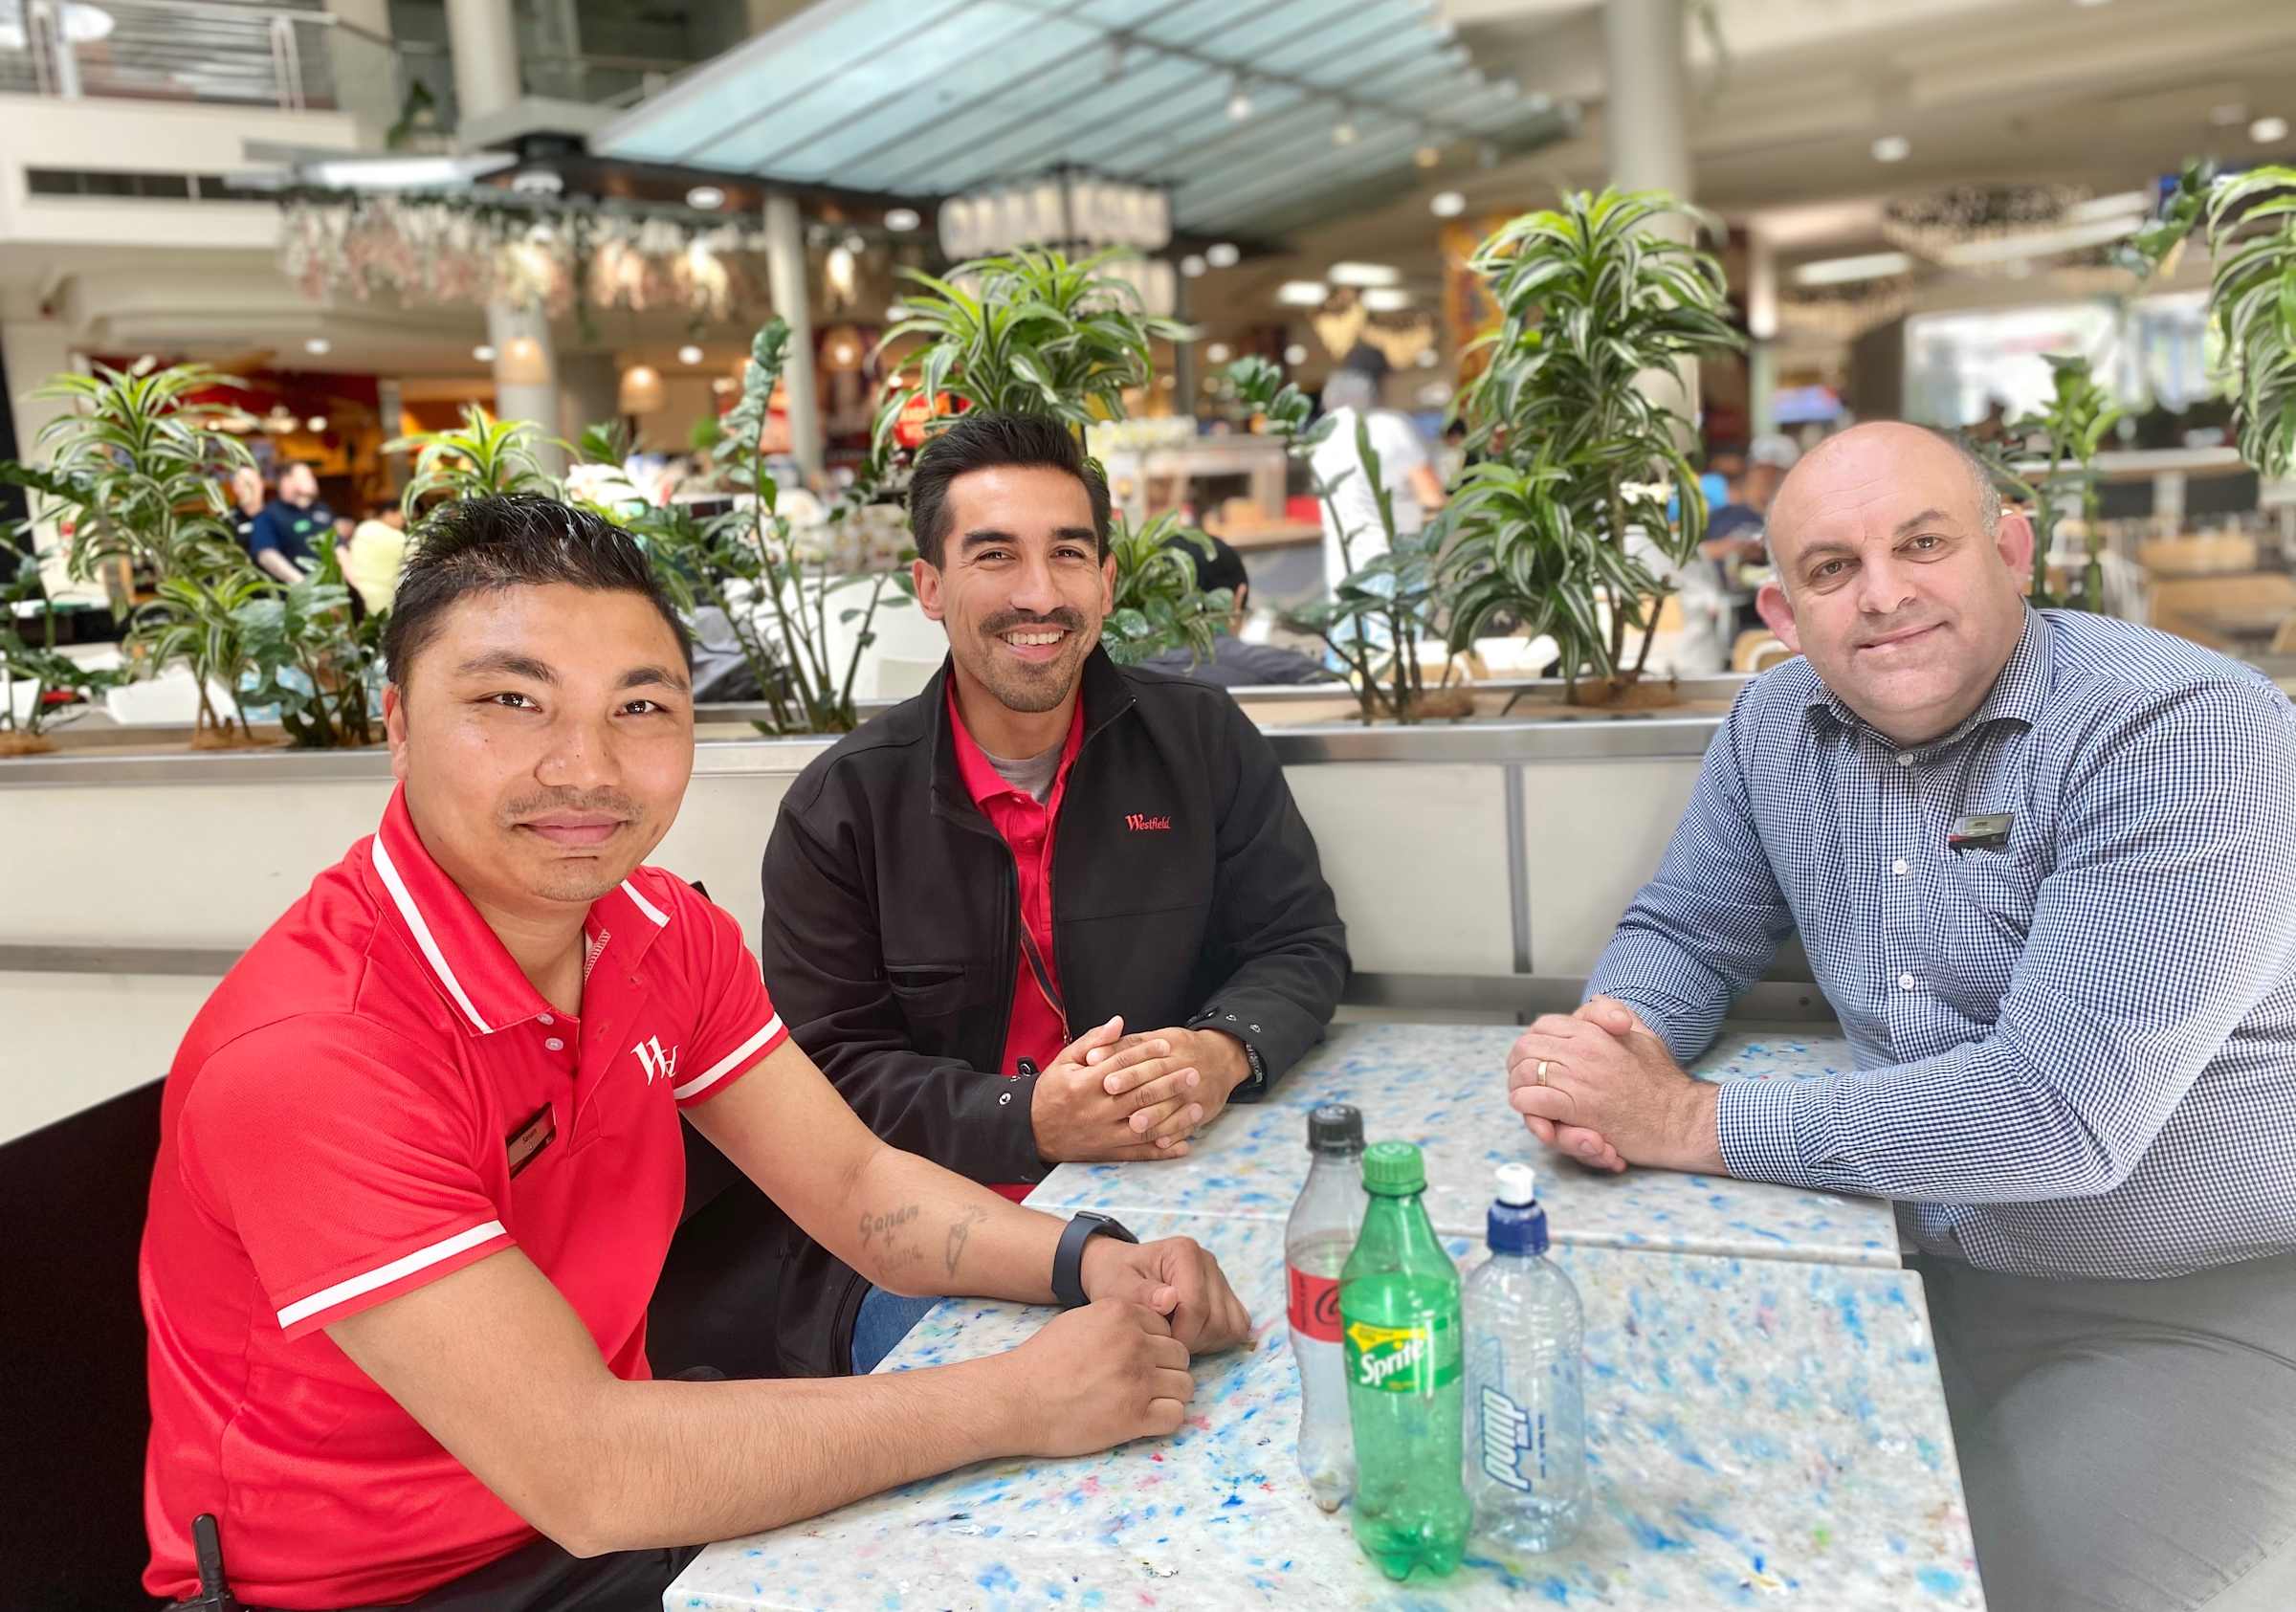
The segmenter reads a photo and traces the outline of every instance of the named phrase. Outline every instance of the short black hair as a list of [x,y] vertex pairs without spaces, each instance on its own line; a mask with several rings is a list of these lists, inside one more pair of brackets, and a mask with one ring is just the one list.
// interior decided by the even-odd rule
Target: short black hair
[[1088,457],[1069,426],[1052,417],[970,409],[930,439],[917,455],[909,489],[910,523],[918,556],[938,568],[951,520],[947,506],[947,488],[957,477],[980,470],[1002,467],[1050,468],[1073,475],[1084,485],[1091,500],[1097,553],[1104,560],[1109,552],[1110,497],[1105,477],[1098,464]]
[[1248,585],[1248,575],[1240,552],[1224,541],[1204,533],[1204,539],[1211,544],[1211,552],[1207,554],[1186,539],[1175,537],[1169,545],[1181,548],[1192,563],[1199,590],[1207,593],[1222,588],[1236,590]]
[[410,661],[439,633],[446,612],[463,597],[522,586],[568,585],[588,590],[632,592],[651,602],[674,635],[687,667],[691,668],[691,637],[634,537],[594,512],[534,494],[466,498],[439,506],[413,534],[385,629],[383,647],[389,678],[404,689]]

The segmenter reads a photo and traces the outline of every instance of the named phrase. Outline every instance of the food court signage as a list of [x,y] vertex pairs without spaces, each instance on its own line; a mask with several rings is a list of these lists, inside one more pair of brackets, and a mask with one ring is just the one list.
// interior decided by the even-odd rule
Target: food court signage
[[1177,299],[1173,265],[1151,255],[1170,245],[1171,233],[1170,197],[1162,189],[1107,180],[1077,171],[1061,171],[1035,181],[986,188],[943,203],[938,210],[939,241],[946,255],[959,261],[1010,252],[1023,247],[1054,247],[1076,253],[1114,247],[1133,248],[1141,257],[1111,263],[1104,272],[1134,283],[1150,313],[1170,313]]

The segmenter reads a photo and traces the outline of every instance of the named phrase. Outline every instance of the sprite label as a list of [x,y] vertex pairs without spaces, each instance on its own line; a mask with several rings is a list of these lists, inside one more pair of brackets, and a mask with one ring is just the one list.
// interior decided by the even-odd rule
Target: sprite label
[[1457,1333],[1449,1315],[1437,1314],[1406,1327],[1385,1327],[1358,1321],[1349,1323],[1344,1330],[1345,1358],[1349,1380],[1359,1387],[1397,1394],[1424,1394],[1446,1387],[1460,1380],[1461,1357]]

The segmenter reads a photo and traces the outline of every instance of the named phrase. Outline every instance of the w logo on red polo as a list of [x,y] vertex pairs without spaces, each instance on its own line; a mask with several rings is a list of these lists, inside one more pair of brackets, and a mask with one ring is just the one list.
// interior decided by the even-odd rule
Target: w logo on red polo
[[1170,815],[1148,815],[1136,813],[1126,815],[1125,822],[1128,829],[1135,832],[1151,831],[1169,831],[1172,826]]
[[644,1070],[647,1083],[650,1087],[657,1076],[669,1082],[674,1083],[678,1050],[674,1046],[665,1053],[657,1037],[650,1037],[630,1049]]

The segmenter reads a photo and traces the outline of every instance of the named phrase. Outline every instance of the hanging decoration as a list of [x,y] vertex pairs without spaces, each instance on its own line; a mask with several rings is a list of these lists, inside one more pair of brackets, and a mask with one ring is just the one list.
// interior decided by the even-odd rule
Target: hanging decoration
[[309,297],[390,298],[409,304],[509,302],[541,308],[548,317],[582,316],[593,309],[674,310],[697,321],[760,317],[767,306],[764,232],[729,220],[697,225],[681,217],[521,197],[516,201],[475,193],[393,194],[305,190],[283,196],[282,261],[288,277]]

